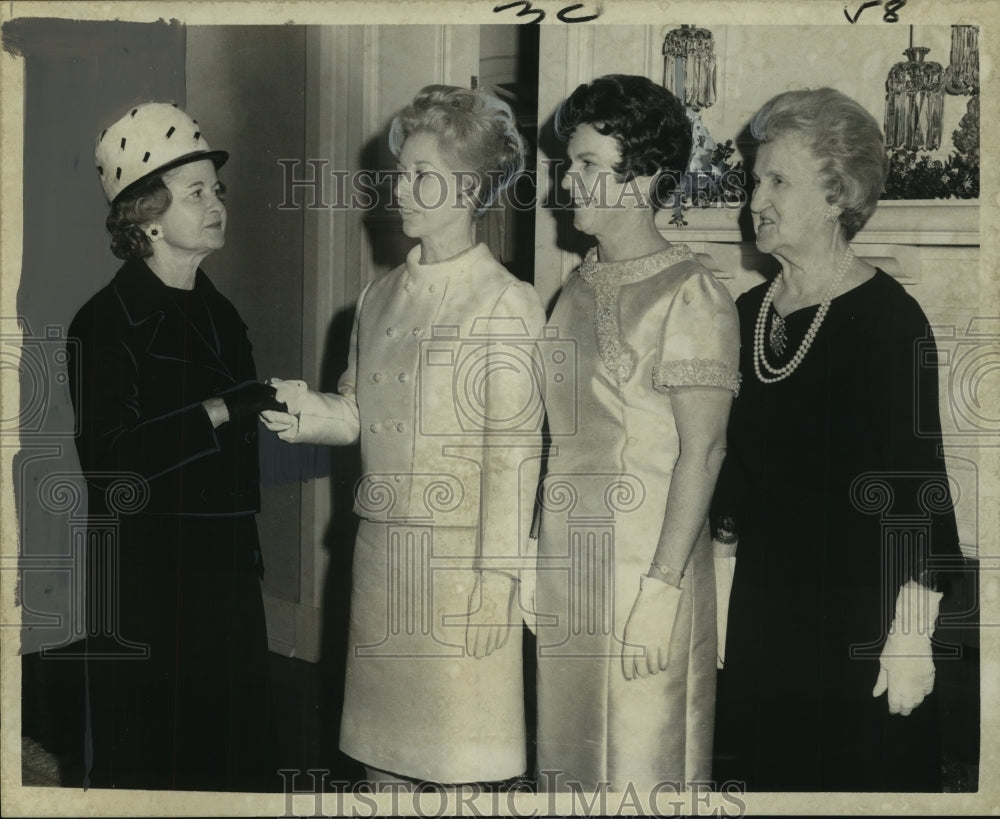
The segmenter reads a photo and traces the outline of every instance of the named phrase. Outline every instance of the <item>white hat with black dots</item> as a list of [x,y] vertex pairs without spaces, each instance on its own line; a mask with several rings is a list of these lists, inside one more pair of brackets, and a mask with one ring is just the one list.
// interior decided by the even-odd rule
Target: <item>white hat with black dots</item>
[[133,107],[120,119],[102,132],[97,141],[95,152],[95,162],[102,186],[109,202],[113,202],[129,187],[150,176],[193,161],[211,159],[218,169],[228,158],[228,151],[211,150],[204,138],[196,121],[175,105],[169,103],[151,102]]

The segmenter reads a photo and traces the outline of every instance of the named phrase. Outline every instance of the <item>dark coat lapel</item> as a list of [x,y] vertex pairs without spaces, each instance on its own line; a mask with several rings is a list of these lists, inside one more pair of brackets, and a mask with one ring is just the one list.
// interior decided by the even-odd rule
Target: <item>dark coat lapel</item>
[[[115,276],[113,286],[131,325],[142,338],[143,347],[151,357],[182,362],[187,366],[203,367],[235,379],[236,375],[221,356],[219,346],[220,331],[214,324],[219,318],[217,306],[221,300],[207,276],[199,269],[196,275],[196,287],[204,289],[213,327],[213,338],[206,338],[186,320],[166,286],[143,261],[126,263]],[[184,336],[186,327],[193,332],[193,344],[188,343],[188,355],[184,355]]]

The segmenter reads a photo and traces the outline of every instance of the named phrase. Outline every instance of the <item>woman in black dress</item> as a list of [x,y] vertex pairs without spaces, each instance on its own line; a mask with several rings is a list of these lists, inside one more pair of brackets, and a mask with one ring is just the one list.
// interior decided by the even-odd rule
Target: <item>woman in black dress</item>
[[717,565],[724,570],[735,562],[718,702],[715,780],[739,780],[755,791],[940,790],[941,784],[938,718],[931,642],[946,561],[960,551],[941,447],[937,383],[933,367],[934,343],[924,312],[898,282],[854,256],[849,242],[875,210],[888,166],[878,123],[859,105],[834,89],[786,92],[774,98],[755,116],[750,129],[759,141],[751,203],[759,249],[778,258],[783,272],[740,297],[742,391],[731,414],[728,453],[714,504],[715,540],[737,545],[733,559],[717,548]]
[[256,412],[277,406],[273,389],[258,382],[246,327],[232,304],[216,290],[199,265],[207,255],[225,245],[224,187],[215,174],[229,154],[209,149],[196,123],[175,105],[150,103],[134,107],[99,137],[96,153],[97,172],[112,209],[107,222],[114,254],[125,261],[112,280],[82,307],[69,327],[69,378],[78,427],[76,445],[87,482],[91,526],[87,658],[89,771],[85,784],[97,787],[235,790],[275,790],[278,784],[255,513],[260,509]]

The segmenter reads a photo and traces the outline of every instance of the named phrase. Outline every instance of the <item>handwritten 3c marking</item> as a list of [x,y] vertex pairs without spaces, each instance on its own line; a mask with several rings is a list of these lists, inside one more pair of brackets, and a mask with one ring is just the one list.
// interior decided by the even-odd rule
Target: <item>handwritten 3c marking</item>
[[[524,24],[539,24],[545,19],[546,13],[543,9],[534,8],[530,0],[517,0],[503,5],[498,5],[493,8],[494,13],[500,13],[517,8],[516,17],[535,16],[531,21],[524,20]],[[559,21],[565,23],[579,23],[591,21],[597,19],[601,13],[601,9],[598,5],[596,13],[577,16],[570,16],[575,12],[585,7],[583,3],[577,3],[560,8],[556,15]]]

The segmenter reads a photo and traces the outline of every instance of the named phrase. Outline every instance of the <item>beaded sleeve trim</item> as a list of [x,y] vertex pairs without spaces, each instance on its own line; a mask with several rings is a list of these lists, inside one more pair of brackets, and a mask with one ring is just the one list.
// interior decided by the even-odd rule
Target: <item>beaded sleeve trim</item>
[[652,373],[653,385],[656,389],[686,386],[709,386],[725,388],[738,395],[741,377],[738,371],[720,361],[711,359],[687,359],[666,362],[654,365]]
[[599,352],[604,365],[615,377],[619,385],[625,383],[635,370],[636,354],[623,337],[619,323],[617,298],[620,286],[647,278],[679,262],[695,258],[686,244],[675,244],[669,248],[640,258],[613,262],[598,262],[596,248],[591,248],[579,269],[579,276],[594,288],[596,301],[594,320]]

